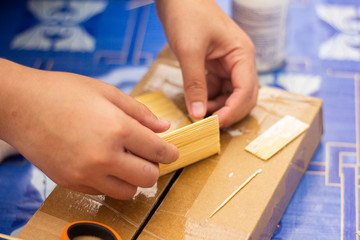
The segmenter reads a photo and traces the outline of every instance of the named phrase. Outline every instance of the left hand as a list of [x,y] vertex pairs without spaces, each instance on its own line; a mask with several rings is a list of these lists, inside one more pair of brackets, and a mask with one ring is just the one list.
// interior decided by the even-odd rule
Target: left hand
[[250,39],[230,17],[212,0],[156,0],[158,14],[163,25],[170,46],[180,62],[184,81],[184,88],[186,104],[191,117],[195,119],[201,119],[208,113],[219,116],[220,127],[227,127],[240,120],[247,115],[256,103],[258,89],[257,74],[255,64],[255,49]]

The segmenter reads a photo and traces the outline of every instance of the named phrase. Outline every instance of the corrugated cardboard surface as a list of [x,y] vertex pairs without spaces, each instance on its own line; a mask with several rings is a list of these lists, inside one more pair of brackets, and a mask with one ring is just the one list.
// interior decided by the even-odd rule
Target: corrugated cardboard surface
[[[158,181],[156,197],[139,196],[131,201],[121,201],[99,196],[88,196],[57,187],[18,236],[25,239],[59,239],[62,229],[70,222],[78,220],[92,220],[104,223],[114,228],[126,240],[138,235],[138,231],[157,202],[161,203],[144,227],[137,239],[270,239],[276,227],[321,138],[322,132],[322,101],[315,98],[299,96],[275,88],[261,88],[257,105],[246,119],[221,132],[221,154],[215,156],[185,168],[162,200],[160,196],[175,174],[165,175]],[[245,146],[285,115],[291,115],[306,123],[310,124],[310,128],[269,160],[263,161],[244,150]],[[166,48],[146,75],[133,91],[133,96],[157,90],[163,90],[167,96],[173,100],[178,107],[184,111],[181,75],[176,62]],[[259,168],[263,170],[223,208],[211,218],[208,217],[218,205]]]

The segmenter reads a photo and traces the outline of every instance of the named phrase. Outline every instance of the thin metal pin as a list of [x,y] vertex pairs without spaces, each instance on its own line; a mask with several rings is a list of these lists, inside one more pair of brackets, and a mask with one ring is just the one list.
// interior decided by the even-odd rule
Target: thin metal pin
[[262,169],[260,168],[254,173],[239,187],[228,197],[220,204],[210,216],[209,218],[211,218],[216,213],[227,203],[244,187],[258,174],[262,172]]

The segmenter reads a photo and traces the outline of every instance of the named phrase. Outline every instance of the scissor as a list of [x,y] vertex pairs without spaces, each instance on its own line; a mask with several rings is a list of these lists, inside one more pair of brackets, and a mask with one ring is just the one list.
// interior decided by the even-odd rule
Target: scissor
[[110,227],[104,224],[98,222],[92,221],[77,221],[71,223],[64,228],[62,235],[62,240],[71,240],[77,237],[84,236],[90,236],[97,237],[104,240],[122,240],[122,239],[118,233],[116,232]]

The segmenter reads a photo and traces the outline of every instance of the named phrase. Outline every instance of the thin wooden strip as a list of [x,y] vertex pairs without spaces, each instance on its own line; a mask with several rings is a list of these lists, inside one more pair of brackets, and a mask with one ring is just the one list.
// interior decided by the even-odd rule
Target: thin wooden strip
[[249,144],[244,149],[264,160],[268,160],[270,158],[306,130],[308,129],[309,125],[300,121],[294,117],[287,115],[281,119],[266,131],[255,139]]
[[180,156],[178,160],[170,164],[160,164],[160,176],[184,167],[211,156],[220,152],[220,135],[218,120],[218,116],[212,116],[201,120],[189,125],[184,127],[165,134],[160,135],[163,139],[169,142],[174,144],[179,150]]
[[156,115],[161,118],[166,119],[171,121],[172,127],[167,131],[158,135],[165,140],[173,144],[178,148],[180,155],[178,160],[170,164],[160,164],[160,175],[163,175],[179,169],[206,158],[220,152],[220,133],[218,120],[218,116],[212,116],[191,124],[188,118],[176,106],[171,100],[167,98],[163,92],[158,91],[156,92],[150,93],[137,97],[136,99],[145,105]]
[[172,131],[171,134],[167,133],[163,134],[159,134],[162,138],[178,146],[186,145],[189,143],[189,139],[195,139],[204,138],[209,135],[213,133],[215,131],[219,131],[217,130],[218,126],[212,122],[212,126],[204,122],[203,126],[195,123],[190,126],[192,127],[184,127],[179,130]]
[[[192,142],[187,145],[180,147],[179,148],[180,153],[180,157],[177,161],[172,164],[173,166],[178,165],[183,167],[190,164],[194,162],[202,159],[219,152],[219,146],[217,142],[217,138],[216,137],[213,137],[209,138],[204,138],[197,141]],[[169,169],[173,167],[169,165],[165,165],[164,168],[168,166],[170,168]],[[183,164],[186,163],[188,164]]]
[[245,180],[245,182],[241,185],[229,196],[215,209],[209,217],[210,218],[215,214],[229,202],[238,192],[242,189],[253,179],[260,173],[262,172],[262,169],[260,167],[257,171],[252,174],[249,178]]
[[14,237],[4,234],[1,234],[0,232],[0,239],[13,240],[22,240],[22,239]]
[[165,95],[162,91],[157,91],[150,93],[146,94],[136,97],[136,101],[137,100],[147,106],[157,117],[171,121],[171,126],[168,132],[173,130],[187,125],[191,123],[191,122],[181,110],[177,108],[177,106],[168,98]]

